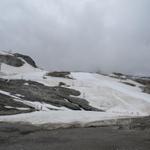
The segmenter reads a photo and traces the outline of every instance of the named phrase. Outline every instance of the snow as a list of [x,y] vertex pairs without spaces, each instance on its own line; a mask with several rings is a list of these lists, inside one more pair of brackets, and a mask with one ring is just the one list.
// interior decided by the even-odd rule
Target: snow
[[12,95],[8,92],[0,90],[0,93],[8,96],[10,96]]
[[12,109],[25,110],[29,110],[29,108],[17,107],[5,106],[4,107],[8,109]]
[[[58,86],[59,82],[63,82],[71,88],[75,89],[80,91],[81,93],[80,97],[88,100],[91,106],[105,110],[105,112],[90,112],[82,110],[83,111],[73,111],[68,109],[64,107],[56,107],[49,104],[37,102],[31,102],[27,100],[26,101],[22,101],[19,95],[13,96],[10,93],[0,90],[0,93],[11,96],[16,100],[17,100],[35,108],[40,111],[32,113],[8,116],[0,116],[0,121],[22,121],[29,122],[34,124],[53,123],[64,123],[79,122],[88,123],[88,122],[104,120],[115,119],[129,117],[145,116],[150,115],[150,95],[141,92],[141,89],[139,88],[141,85],[131,80],[125,80],[125,82],[131,83],[137,85],[134,87],[121,83],[122,80],[98,74],[91,73],[77,72],[72,72],[70,76],[74,79],[61,78],[55,77],[49,77],[43,78],[47,72],[47,71],[32,67],[32,66],[26,63],[21,67],[13,67],[2,63],[2,68],[1,72],[6,75],[1,75],[0,74],[1,78],[10,79],[19,79],[32,80],[43,84],[47,86]],[[27,86],[29,84],[24,84]]]
[[36,72],[40,70],[38,69],[33,67],[27,63],[26,62],[23,66],[19,67],[16,67],[12,66],[2,63],[1,68],[1,73],[2,71],[5,75],[9,75],[11,79],[11,75],[18,75],[19,74],[23,79],[23,75],[26,73]]
[[[6,116],[0,117],[0,121],[4,121],[9,122],[7,121],[15,122],[19,122],[21,121],[30,123],[35,124],[48,124],[46,123],[59,124],[63,123],[65,124],[72,123],[76,122],[84,124],[91,122],[106,120],[116,119],[123,118],[127,118],[130,116],[115,115],[117,114],[110,113],[106,113],[100,112],[102,113],[97,112],[79,111],[74,111],[68,110],[70,111],[53,111],[47,112],[39,111],[28,114],[22,114],[10,116]],[[133,115],[132,117],[134,117]]]
[[5,95],[8,96],[12,97],[14,101],[22,102],[22,103],[34,108],[37,110],[48,111],[50,111],[50,109],[55,110],[69,110],[67,108],[63,107],[59,107],[59,108],[55,106],[49,104],[37,102],[36,101],[32,102],[27,100],[23,100],[19,97],[24,97],[22,95],[18,94],[12,95],[8,92],[7,92],[0,90],[0,93]]
[[12,55],[12,53],[11,52],[1,51],[0,50],[0,55]]
[[105,109],[108,112],[112,112],[128,114],[141,114],[141,115],[145,114],[145,115],[150,113],[149,109],[150,107],[150,95],[143,93],[142,93],[136,82],[133,83],[137,85],[137,87],[133,87],[122,83],[121,84],[119,80],[113,78],[101,75],[89,73],[72,73],[72,77],[76,79],[77,81],[74,85],[75,89],[77,89],[82,92],[82,97],[88,100],[92,106]]

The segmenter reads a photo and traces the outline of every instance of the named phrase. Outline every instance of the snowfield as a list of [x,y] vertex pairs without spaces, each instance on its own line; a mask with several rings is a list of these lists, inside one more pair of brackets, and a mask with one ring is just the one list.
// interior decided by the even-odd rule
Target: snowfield
[[85,124],[94,122],[103,121],[120,119],[125,118],[130,118],[130,117],[134,118],[136,116],[127,116],[119,115],[119,114],[99,112],[77,111],[67,110],[69,111],[40,111],[27,114],[22,114],[10,116],[6,116],[0,117],[0,121],[7,122],[27,122],[33,124],[37,124],[37,125],[50,123],[51,124],[69,124],[76,123],[80,124],[84,126]]
[[[1,69],[0,78],[11,79],[19,79],[30,80],[42,83],[47,86],[58,86],[59,82],[63,82],[70,88],[75,89],[80,91],[81,93],[80,97],[88,100],[91,106],[104,110],[106,112],[97,112],[83,111],[85,110],[80,111],[76,111],[70,110],[64,107],[59,108],[45,103],[24,101],[25,104],[31,105],[38,108],[39,106],[39,111],[26,114],[22,114],[7,116],[0,116],[0,121],[22,122],[20,121],[28,122],[33,124],[60,123],[69,123],[78,122],[83,124],[86,123],[97,121],[125,118],[144,116],[150,115],[150,95],[143,93],[139,87],[143,86],[131,80],[126,80],[126,82],[131,83],[137,85],[134,87],[121,83],[122,79],[116,79],[111,77],[98,74],[91,73],[77,72],[72,72],[70,75],[73,79],[45,76],[45,74],[48,72],[43,70],[35,68],[26,63],[21,67],[15,67],[4,64],[2,64]],[[0,93],[11,96],[10,94],[4,91],[0,91]],[[14,99],[19,100],[18,97],[13,97]],[[52,108],[57,110],[50,110],[47,108]]]

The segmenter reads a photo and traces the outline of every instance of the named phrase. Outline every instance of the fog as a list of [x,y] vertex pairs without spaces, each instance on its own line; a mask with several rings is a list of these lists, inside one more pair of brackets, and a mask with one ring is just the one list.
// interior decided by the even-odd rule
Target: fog
[[33,57],[40,67],[42,67],[48,70],[59,70],[82,71],[88,71],[93,72],[97,71],[118,72],[138,74],[150,74],[150,15],[150,0],[0,0],[0,50],[4,50],[8,51],[17,52],[29,55]]

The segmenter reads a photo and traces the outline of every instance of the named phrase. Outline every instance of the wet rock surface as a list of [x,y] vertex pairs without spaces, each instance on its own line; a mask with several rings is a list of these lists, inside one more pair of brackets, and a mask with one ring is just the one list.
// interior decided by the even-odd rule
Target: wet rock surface
[[41,126],[34,126],[29,124],[17,123],[0,123],[0,150],[30,150],[28,149],[37,150],[59,150],[57,149],[66,150],[75,150],[79,149],[86,150],[150,150],[150,130],[147,125],[147,122],[150,118],[139,118],[135,123],[134,119],[134,125],[141,126],[139,121],[145,121],[144,130],[143,128],[143,124],[141,128],[121,128],[118,126],[114,127],[114,126],[101,127],[93,128],[75,128],[65,129],[49,130]]
[[[0,90],[2,90],[8,92],[13,95],[21,95],[21,99],[23,100],[27,100],[32,102],[36,101],[53,105],[58,107],[62,107],[63,106],[73,110],[79,110],[96,111],[103,111],[89,105],[89,103],[87,100],[76,97],[79,96],[81,93],[79,91],[72,89],[58,86],[54,87],[52,87],[46,86],[40,83],[32,81],[18,80],[7,80],[1,79],[0,82]],[[2,101],[1,98],[0,101]]]

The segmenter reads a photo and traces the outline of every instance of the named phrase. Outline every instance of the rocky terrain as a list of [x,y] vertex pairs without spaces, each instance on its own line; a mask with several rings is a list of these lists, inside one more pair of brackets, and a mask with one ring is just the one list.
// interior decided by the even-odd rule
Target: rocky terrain
[[22,58],[24,60],[29,64],[34,67],[37,68],[37,66],[34,60],[29,56],[17,53],[16,54],[15,52],[14,57],[18,58]]
[[[0,105],[0,115],[11,115],[21,113],[36,111],[38,111],[42,109],[42,107],[36,108],[29,104],[25,104],[24,101],[29,100],[27,101],[35,102],[33,101],[44,103],[44,102],[58,107],[62,107],[63,106],[68,108],[72,110],[78,110],[97,111],[105,111],[100,109],[92,107],[86,99],[81,98],[77,97],[80,96],[81,92],[77,90],[65,87],[63,86],[67,86],[64,82],[59,82],[58,86],[52,86],[54,87],[46,86],[38,82],[27,80],[19,79],[15,80],[11,80],[0,78],[0,90],[6,91],[7,92],[11,95],[7,95],[0,93],[0,100],[1,98]],[[130,77],[130,79],[131,79],[143,85],[140,87],[143,91],[144,92],[149,94],[150,93],[149,84],[150,86],[150,81],[149,79],[137,78]],[[48,72],[44,77],[50,76],[55,77],[65,78],[72,79],[67,75],[71,74],[68,72]],[[121,82],[130,86],[136,86],[135,84],[129,83],[125,81],[129,78],[125,75],[121,75],[125,77],[124,78]],[[119,78],[120,80],[120,74],[115,74],[115,78]],[[53,110],[52,107],[48,109]],[[15,101],[13,97],[13,96],[15,96]],[[17,98],[20,101],[16,101]]]
[[133,86],[137,86],[134,84],[126,82],[126,80],[128,80],[129,79],[141,84],[141,87],[139,88],[141,88],[143,92],[150,94],[150,77],[135,76],[125,74],[119,73],[113,73],[112,75],[108,75],[114,78],[122,80],[121,82],[128,85]]
[[11,55],[0,55],[0,63],[4,63],[11,66],[19,67],[23,65],[25,63],[17,57],[15,57]]
[[134,80],[139,83],[143,85],[141,88],[142,88],[143,92],[150,94],[150,78],[143,77],[145,78],[141,77],[143,78],[135,78]]
[[33,109],[35,108],[29,107],[30,106],[24,104],[24,103],[16,101],[14,101],[12,97],[4,95],[5,94],[0,94],[0,115],[10,115],[24,113],[31,112],[36,109]]
[[[36,68],[37,68],[37,66],[33,59],[29,56],[24,55],[17,53],[13,54],[7,53],[5,54],[0,54],[0,63],[4,63],[8,65],[16,67],[20,67],[24,65],[24,61],[25,61],[32,66]],[[23,59],[20,59],[21,58]]]
[[[32,81],[20,80],[8,80],[0,79],[0,90],[2,90],[10,93],[12,95],[11,96],[0,94],[0,100],[1,98],[0,105],[1,108],[0,113],[1,115],[6,114],[10,114],[19,113],[22,111],[23,114],[26,110],[21,110],[21,108],[26,108],[27,112],[35,110],[39,110],[43,108],[35,108],[29,105],[25,105],[24,102],[26,100],[33,102],[35,101],[38,102],[50,104],[58,107],[62,107],[63,106],[73,110],[80,110],[82,109],[90,111],[103,111],[89,105],[89,103],[87,100],[76,97],[80,95],[80,92],[76,90],[59,86],[53,87],[44,86],[44,85],[37,82]],[[16,111],[12,113],[12,109]],[[15,101],[17,98],[20,101]],[[13,96],[15,96],[15,100],[12,97]],[[17,108],[17,109],[14,108],[18,107]]]
[[106,150],[150,150],[150,135],[149,137],[150,129],[150,123],[148,118],[136,119],[132,120],[128,126],[124,125],[109,126],[105,126],[96,128],[78,128],[72,129],[74,128],[65,129],[53,130],[49,130],[43,126],[34,126],[29,124],[15,123],[0,123],[0,150],[19,150],[21,149],[26,150],[30,149],[35,150],[48,150],[46,149],[56,150],[60,149],[63,150],[70,149],[74,150],[78,149],[87,150],[101,150],[99,149]]
[[90,150],[149,150],[150,148],[150,100],[150,78],[127,75],[120,73],[105,74],[83,73],[61,72],[56,71],[52,72],[46,71],[39,69],[34,61],[31,57],[17,53],[13,54],[2,52],[0,54],[0,150],[26,150],[30,149],[35,150],[45,150],[49,149],[54,150],[60,149],[64,150],[68,149],[77,150],[75,149]]
[[[16,53],[12,54],[11,53],[1,52],[0,55],[1,70],[0,73],[0,116],[5,116],[18,114],[22,114],[34,112],[42,112],[46,111],[47,113],[52,111],[57,113],[57,111],[69,117],[67,113],[68,110],[72,110],[71,114],[80,111],[82,115],[88,118],[90,111],[92,115],[94,111],[97,112],[97,116],[106,115],[115,117],[135,117],[141,115],[147,111],[150,105],[148,101],[147,95],[141,95],[140,90],[145,93],[150,94],[150,78],[146,77],[138,77],[124,74],[120,73],[112,73],[111,75],[103,74],[78,73],[64,72],[57,72],[59,71],[51,72],[45,71],[38,68],[34,60],[29,56],[24,55]],[[129,92],[128,96],[126,90],[130,92],[130,88],[133,94]],[[137,98],[137,91],[138,89],[139,98]],[[91,116],[90,120],[94,121],[93,117]],[[145,100],[142,103],[141,99]],[[108,111],[110,108],[111,112]],[[136,109],[136,105],[138,106]]]
[[53,72],[49,72],[45,75],[47,76],[58,77],[62,78],[66,78],[71,79],[70,75],[69,77],[70,73],[71,72],[61,72],[55,71]]

